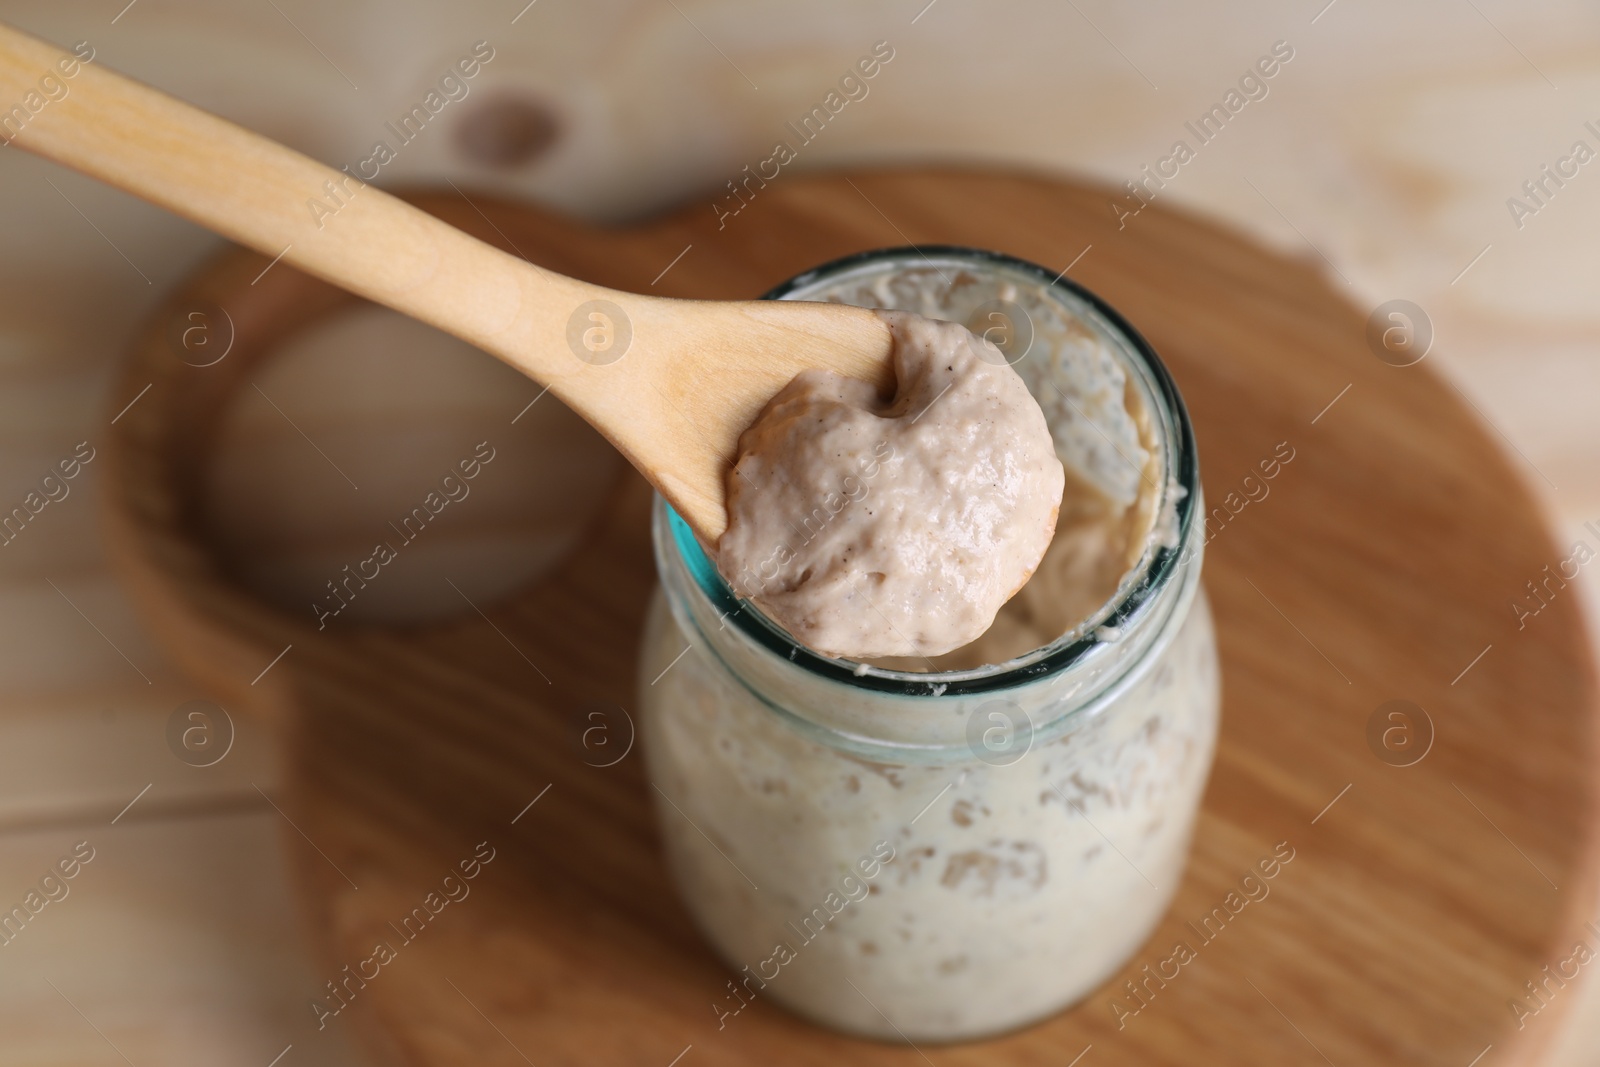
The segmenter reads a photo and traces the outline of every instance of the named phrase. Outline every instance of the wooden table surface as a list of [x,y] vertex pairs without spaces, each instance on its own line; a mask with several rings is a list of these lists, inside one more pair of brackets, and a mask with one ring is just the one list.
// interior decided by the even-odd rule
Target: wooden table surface
[[[1600,197],[1581,176],[1518,229],[1505,200],[1583,135],[1600,35],[1585,4],[1367,6],[1346,1],[1292,12],[1262,0],[1199,13],[1182,4],[1016,3],[1003,14],[946,0],[925,11],[833,0],[749,10],[708,0],[508,11],[484,0],[386,18],[294,0],[260,4],[142,0],[135,6],[13,0],[0,16],[62,43],[92,39],[102,60],[338,164],[362,157],[375,133],[478,38],[491,39],[499,53],[473,91],[526,94],[552,105],[563,122],[553,151],[507,171],[466,159],[449,129],[411,144],[382,181],[451,180],[541,199],[592,219],[618,218],[691,197],[709,203],[877,39],[895,43],[896,61],[799,162],[800,171],[871,158],[983,157],[1094,175],[1114,186],[1137,176],[1276,39],[1292,41],[1298,56],[1226,133],[1161,193],[1310,262],[1361,307],[1402,296],[1425,306],[1440,339],[1430,364],[1449,373],[1542,500],[1559,544],[1570,546],[1600,514],[1600,443],[1590,409],[1600,378],[1592,288]],[[0,889],[16,901],[77,840],[101,849],[71,891],[0,954],[0,1063],[123,1063],[107,1036],[135,1063],[266,1063],[282,1052],[316,982],[291,911],[278,836],[285,823],[269,802],[282,780],[262,735],[244,720],[228,758],[208,769],[180,764],[163,740],[170,712],[196,695],[149,641],[103,562],[96,517],[99,471],[92,462],[65,499],[0,555],[0,672],[8,697],[0,724]],[[158,297],[216,245],[191,227],[14,153],[0,153],[0,412],[0,489],[16,501],[79,441],[104,439],[111,366]],[[259,384],[319,442],[353,467],[412,437],[420,415],[447,399],[451,424],[465,427],[495,408],[506,381],[488,376],[445,394],[419,358],[414,391],[375,384],[369,369],[345,364],[334,377],[370,385],[359,431],[314,376]],[[1598,1062],[1600,983],[1582,979],[1555,994],[1573,1005],[1550,1059],[1564,1067]],[[487,576],[510,557],[497,530],[460,530],[441,541],[436,562]],[[337,1033],[289,1051],[282,1063],[351,1063]],[[242,431],[305,446],[263,400]],[[372,612],[444,611],[415,582]],[[292,542],[315,524],[286,505],[265,532]],[[1592,567],[1560,595],[1595,602]],[[988,57],[970,79],[949,76],[977,50]]]

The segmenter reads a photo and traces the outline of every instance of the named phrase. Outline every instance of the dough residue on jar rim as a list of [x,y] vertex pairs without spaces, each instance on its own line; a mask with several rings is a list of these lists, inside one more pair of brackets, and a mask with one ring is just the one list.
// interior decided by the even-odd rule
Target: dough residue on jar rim
[[718,569],[740,597],[750,598],[798,641],[825,654],[855,658],[915,657],[920,663],[968,645],[988,630],[1001,606],[1026,584],[1051,545],[1065,477],[1044,413],[1027,386],[996,346],[960,325],[901,311],[878,311],[891,328],[897,388],[893,399],[884,404],[870,384],[823,370],[804,371],[775,396],[739,441],[739,458],[728,480],[729,527],[718,542]]

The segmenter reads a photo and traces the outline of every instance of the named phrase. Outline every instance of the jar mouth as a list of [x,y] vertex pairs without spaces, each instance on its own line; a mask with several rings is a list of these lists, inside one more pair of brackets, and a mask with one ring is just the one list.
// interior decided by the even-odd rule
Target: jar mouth
[[1079,284],[1034,263],[998,252],[952,245],[931,245],[866,251],[839,258],[799,274],[764,294],[761,299],[782,300],[801,290],[859,268],[891,260],[914,260],[968,268],[994,266],[1037,282],[1044,291],[1066,296],[1066,305],[1086,312],[1116,341],[1122,342],[1131,372],[1140,375],[1156,404],[1168,476],[1160,491],[1157,514],[1172,508],[1177,520],[1177,537],[1172,545],[1158,543],[1152,531],[1133,576],[1085,624],[1047,644],[1004,662],[954,671],[906,671],[883,668],[848,659],[827,657],[797,642],[750,601],[736,596],[686,522],[658,497],[682,563],[722,621],[777,656],[822,679],[863,690],[914,697],[972,695],[1008,689],[1078,665],[1105,644],[1096,634],[1101,628],[1122,629],[1136,624],[1151,608],[1158,595],[1183,565],[1200,499],[1196,446],[1188,411],[1169,372],[1146,339],[1104,300]]

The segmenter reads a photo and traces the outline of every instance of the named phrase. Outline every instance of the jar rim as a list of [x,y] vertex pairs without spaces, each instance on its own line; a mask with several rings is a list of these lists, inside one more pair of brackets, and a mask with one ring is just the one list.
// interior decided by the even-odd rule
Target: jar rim
[[737,598],[687,523],[662,500],[674,544],[692,580],[723,620],[775,655],[824,680],[864,690],[911,697],[972,695],[1007,690],[1074,667],[1104,644],[1095,634],[1102,627],[1120,629],[1137,623],[1182,566],[1200,498],[1196,444],[1188,411],[1170,373],[1148,341],[1118,312],[1085,286],[1036,264],[1004,253],[956,245],[926,245],[876,249],[846,255],[800,273],[765,293],[760,299],[780,300],[805,287],[868,264],[915,257],[931,263],[939,256],[971,266],[994,265],[1039,281],[1044,290],[1065,292],[1085,304],[1124,341],[1146,377],[1166,426],[1163,436],[1168,455],[1166,484],[1162,486],[1157,515],[1171,505],[1177,514],[1177,536],[1173,544],[1159,544],[1153,537],[1136,569],[1140,576],[1099,609],[1099,625],[1073,637],[1071,633],[1005,662],[960,670],[921,672],[894,670],[823,655],[796,641],[750,601]]

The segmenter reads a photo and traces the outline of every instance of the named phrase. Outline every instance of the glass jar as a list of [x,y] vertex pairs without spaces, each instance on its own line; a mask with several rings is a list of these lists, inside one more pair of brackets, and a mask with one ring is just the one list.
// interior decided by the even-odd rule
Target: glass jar
[[[1155,515],[1135,563],[1111,595],[1067,634],[1004,662],[958,670],[906,670],[822,657],[795,643],[751,603],[736,598],[688,527],[662,500],[656,500],[652,531],[661,586],[651,607],[641,654],[641,735],[670,869],[694,920],[734,973],[727,987],[705,991],[722,1027],[754,1000],[769,998],[823,1025],[867,1037],[911,1042],[968,1039],[1015,1028],[1064,1008],[1109,978],[1149,935],[1176,891],[1215,746],[1220,688],[1212,623],[1199,583],[1203,512],[1192,431],[1180,396],[1150,346],[1112,310],[1072,282],[1010,257],[954,247],[868,253],[817,268],[767,294],[772,299],[837,299],[930,312],[906,280],[935,270],[966,313],[1007,315],[1008,359],[1049,359],[1055,321],[1080,324],[1125,371],[1125,386],[1146,413]],[[1038,394],[1039,380],[1026,374],[1061,441],[1073,437],[1061,404]],[[1020,332],[1036,347],[1017,357]]]

